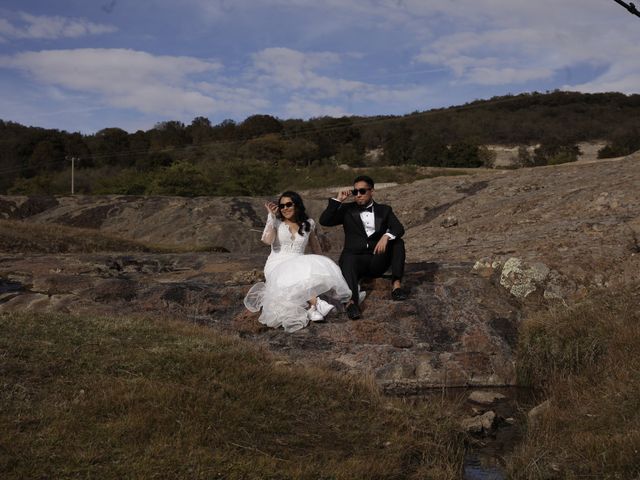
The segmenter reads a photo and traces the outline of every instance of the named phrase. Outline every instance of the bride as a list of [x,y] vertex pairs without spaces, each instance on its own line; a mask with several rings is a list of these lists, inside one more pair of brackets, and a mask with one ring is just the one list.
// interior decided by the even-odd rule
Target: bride
[[[244,300],[244,304],[249,311],[256,312],[263,309],[258,321],[270,327],[283,327],[286,332],[293,332],[307,326],[310,321],[321,321],[335,307],[318,296],[322,294],[327,294],[341,302],[346,302],[351,296],[351,292],[342,275],[340,268],[330,259],[321,255],[321,249],[315,228],[315,222],[307,216],[302,199],[296,192],[288,191],[281,195],[277,204],[270,202],[265,204],[268,216],[261,240],[272,247],[264,268],[265,282],[256,283],[249,291]],[[314,254],[304,255],[307,244]]]

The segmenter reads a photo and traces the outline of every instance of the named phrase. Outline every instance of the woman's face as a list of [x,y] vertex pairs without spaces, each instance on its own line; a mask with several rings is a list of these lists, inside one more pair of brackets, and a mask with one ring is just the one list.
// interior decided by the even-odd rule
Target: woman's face
[[289,220],[293,221],[295,218],[295,206],[292,199],[289,197],[284,196],[280,199],[278,207],[282,216],[285,220]]

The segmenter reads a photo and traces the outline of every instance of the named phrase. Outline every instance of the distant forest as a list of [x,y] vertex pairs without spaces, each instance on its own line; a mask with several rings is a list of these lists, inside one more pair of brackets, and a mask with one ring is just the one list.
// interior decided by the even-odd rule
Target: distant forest
[[[238,124],[230,119],[214,125],[205,117],[197,117],[188,126],[176,120],[163,122],[148,130],[129,133],[119,128],[106,128],[91,135],[26,126],[0,119],[0,194],[68,194],[71,158],[75,159],[75,193],[102,194],[214,195],[267,195],[291,186],[318,186],[319,179],[339,181],[335,176],[340,164],[355,167],[410,166],[469,167],[491,166],[493,160],[487,144],[521,145],[518,166],[534,166],[572,161],[578,157],[577,142],[595,140],[604,141],[607,145],[598,153],[601,158],[624,155],[640,149],[640,96],[617,93],[588,94],[556,91],[503,96],[473,102],[460,106],[394,116],[293,119],[282,120],[268,115],[253,115]],[[532,155],[524,146],[537,145]]]

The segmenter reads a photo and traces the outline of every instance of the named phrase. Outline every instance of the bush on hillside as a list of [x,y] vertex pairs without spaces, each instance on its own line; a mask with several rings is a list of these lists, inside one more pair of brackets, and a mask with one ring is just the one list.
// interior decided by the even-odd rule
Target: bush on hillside
[[539,147],[534,150],[533,161],[533,166],[554,165],[576,161],[580,153],[579,147],[574,144],[568,144],[557,138],[546,139]]
[[281,176],[288,173],[293,177],[296,173],[290,168],[279,168],[257,161],[244,161],[242,162],[235,162],[224,166],[218,165],[211,169],[209,173],[211,184],[211,191],[217,195],[230,196],[255,196],[274,195],[278,190],[278,186]]
[[475,168],[483,166],[483,161],[480,156],[480,151],[479,146],[469,142],[463,141],[451,145],[448,150],[447,163],[443,165],[443,167],[464,168]]
[[155,173],[152,180],[145,189],[145,193],[152,195],[198,196],[209,195],[212,193],[212,185],[208,178],[205,177],[200,169],[193,165],[184,161],[180,161]]
[[12,186],[7,189],[7,193],[10,195],[50,195],[58,193],[54,191],[54,186],[51,181],[52,179],[50,174],[43,174],[28,178],[17,178],[14,182]]
[[528,148],[521,144],[518,148],[518,152],[515,163],[515,166],[520,168],[525,167],[531,167],[535,166],[534,158]]
[[612,139],[612,141],[598,151],[598,158],[610,158],[624,156],[628,155],[636,151],[640,150],[640,130],[637,129],[628,133],[618,135]]
[[174,161],[171,155],[165,152],[152,152],[147,155],[142,157],[136,161],[135,167],[138,171],[143,172],[147,172],[163,167],[167,167],[171,165]]

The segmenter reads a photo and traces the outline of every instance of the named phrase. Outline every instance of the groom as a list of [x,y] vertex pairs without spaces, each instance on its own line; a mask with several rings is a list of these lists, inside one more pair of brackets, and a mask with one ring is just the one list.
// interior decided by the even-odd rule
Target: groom
[[[336,198],[330,199],[327,207],[318,220],[322,226],[334,226],[342,224],[345,234],[344,246],[339,262],[343,275],[352,292],[352,298],[346,306],[346,311],[349,318],[355,320],[360,318],[358,282],[362,277],[381,277],[390,265],[392,274],[392,288],[391,297],[395,300],[405,300],[408,296],[401,284],[404,271],[405,257],[405,249],[403,240],[404,228],[388,205],[379,204],[373,201],[374,189],[374,181],[366,175],[355,177],[353,189],[339,192]],[[350,196],[355,197],[355,202],[343,203]]]

